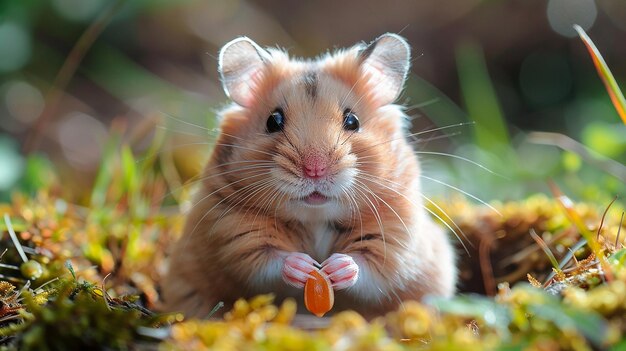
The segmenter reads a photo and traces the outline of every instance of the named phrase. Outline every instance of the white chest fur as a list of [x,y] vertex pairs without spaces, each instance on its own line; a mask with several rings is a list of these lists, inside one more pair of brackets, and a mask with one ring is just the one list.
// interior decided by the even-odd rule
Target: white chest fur
[[330,251],[335,238],[334,239],[335,232],[332,228],[328,223],[316,223],[311,226],[311,230],[313,241],[312,254],[313,258],[320,262],[324,261],[326,259],[332,254]]

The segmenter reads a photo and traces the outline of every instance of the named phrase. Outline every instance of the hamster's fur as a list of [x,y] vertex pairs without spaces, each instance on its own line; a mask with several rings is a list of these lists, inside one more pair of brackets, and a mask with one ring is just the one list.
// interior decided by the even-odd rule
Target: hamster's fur
[[401,92],[410,64],[410,49],[405,40],[396,34],[384,34],[368,45],[361,44],[308,61],[292,59],[282,50],[262,48],[246,37],[237,38],[224,46],[219,54],[219,68],[225,92],[234,103],[221,112],[220,134],[202,177],[201,185],[187,219],[183,236],[172,249],[169,270],[162,286],[167,310],[184,312],[187,316],[206,317],[220,300],[229,307],[237,298],[272,292],[280,299],[291,296],[302,302],[303,286],[310,271],[319,267],[328,274],[336,292],[334,311],[351,308],[367,316],[375,316],[396,308],[406,299],[420,299],[426,295],[451,296],[455,290],[456,278],[455,255],[446,233],[431,221],[424,207],[420,187],[420,166],[411,144],[406,140],[407,118],[401,106],[393,104]]

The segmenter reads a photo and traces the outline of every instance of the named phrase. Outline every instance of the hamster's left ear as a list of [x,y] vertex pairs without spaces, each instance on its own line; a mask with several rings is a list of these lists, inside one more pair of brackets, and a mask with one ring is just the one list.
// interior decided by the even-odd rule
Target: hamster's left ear
[[239,105],[246,107],[253,105],[254,101],[266,62],[270,59],[269,53],[260,47],[253,41],[246,37],[239,37],[229,42],[220,50],[219,57],[218,68],[226,95]]
[[396,34],[388,33],[377,38],[366,47],[360,51],[359,58],[361,61],[361,67],[364,72],[370,75],[370,85],[374,92],[374,98],[381,106],[392,103],[398,98],[403,87],[410,65],[410,48],[405,39]]

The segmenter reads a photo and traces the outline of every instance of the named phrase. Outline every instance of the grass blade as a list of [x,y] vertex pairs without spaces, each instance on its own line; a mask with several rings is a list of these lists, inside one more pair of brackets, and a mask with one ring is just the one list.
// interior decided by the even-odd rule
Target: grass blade
[[11,223],[10,216],[6,213],[5,212],[4,217],[4,218],[8,232],[9,232],[11,239],[23,262],[28,262],[28,259],[19,241]]
[[484,150],[487,150],[499,155],[503,154],[502,149],[510,147],[510,139],[504,116],[488,71],[482,49],[477,45],[469,42],[461,45],[457,51],[457,66],[463,99],[465,103],[469,118],[477,124],[474,131],[476,144]]
[[598,50],[590,38],[580,26],[574,24],[574,28],[577,32],[585,45],[602,80],[608,92],[612,102],[623,122],[626,124],[626,101],[615,79],[606,63]]
[[578,229],[580,234],[587,242],[590,249],[600,262],[607,280],[612,282],[613,278],[613,274],[609,267],[604,255],[603,250],[598,241],[596,241],[593,235],[586,225],[583,219],[578,214],[574,208],[573,201],[563,194],[555,183],[549,180],[548,185],[555,199],[559,204],[572,224]]
[[556,270],[560,270],[559,263],[558,261],[548,246],[542,238],[536,233],[534,229],[531,228],[529,232],[532,237],[539,246],[544,252],[550,261],[552,265]]

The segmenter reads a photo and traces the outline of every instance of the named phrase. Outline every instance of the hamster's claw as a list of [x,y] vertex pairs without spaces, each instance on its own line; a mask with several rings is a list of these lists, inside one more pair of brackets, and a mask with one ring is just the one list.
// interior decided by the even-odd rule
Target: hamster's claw
[[322,263],[322,271],[327,273],[332,283],[333,289],[338,290],[344,289],[353,286],[357,281],[359,273],[359,267],[351,256],[345,254],[335,253]]
[[314,278],[309,274],[311,271],[318,270],[320,264],[308,255],[303,253],[294,252],[287,255],[285,258],[282,270],[282,279],[288,284],[297,288],[302,289],[309,278]]

